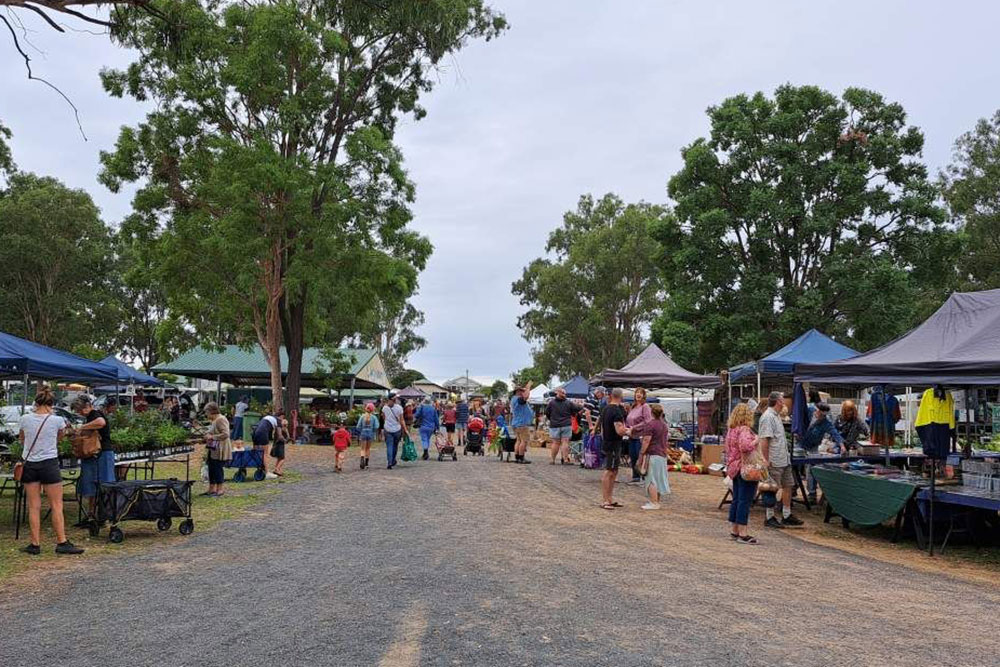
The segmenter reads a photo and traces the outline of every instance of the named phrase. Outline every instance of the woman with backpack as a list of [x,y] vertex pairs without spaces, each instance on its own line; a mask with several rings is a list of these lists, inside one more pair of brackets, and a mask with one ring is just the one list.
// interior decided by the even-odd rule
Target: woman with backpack
[[374,414],[376,406],[372,403],[368,403],[365,407],[365,414],[360,417],[357,424],[359,431],[359,436],[361,451],[360,469],[368,469],[371,445],[376,433],[380,427],[378,418]]

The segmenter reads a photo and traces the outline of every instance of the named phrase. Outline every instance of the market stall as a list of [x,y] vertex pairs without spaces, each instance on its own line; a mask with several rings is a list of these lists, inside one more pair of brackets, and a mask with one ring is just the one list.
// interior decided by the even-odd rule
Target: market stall
[[858,352],[835,341],[816,329],[810,329],[790,343],[757,361],[746,363],[730,368],[729,377],[729,409],[732,409],[732,400],[731,387],[742,385],[755,385],[756,389],[754,396],[759,399],[765,395],[764,388],[778,382],[790,383],[796,364],[809,363],[820,363],[850,358],[858,355]]
[[[824,363],[803,363],[794,365],[795,380],[835,384],[929,387],[921,400],[921,410],[916,421],[924,451],[932,460],[930,486],[920,494],[928,500],[927,522],[930,534],[930,549],[933,554],[934,502],[951,503],[959,497],[968,499],[969,493],[937,492],[936,483],[938,466],[949,452],[943,450],[949,445],[953,453],[957,438],[954,406],[947,388],[1000,387],[1000,289],[979,292],[955,293],[927,320],[903,336],[876,349],[852,358]],[[997,490],[982,491],[977,501],[1000,508],[1000,483]],[[967,437],[964,455],[968,458],[973,450]]]

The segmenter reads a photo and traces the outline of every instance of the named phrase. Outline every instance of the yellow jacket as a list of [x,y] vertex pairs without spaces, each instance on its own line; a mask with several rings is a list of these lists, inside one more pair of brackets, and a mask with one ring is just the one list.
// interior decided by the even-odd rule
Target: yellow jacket
[[952,429],[956,428],[954,400],[950,392],[946,392],[944,400],[935,398],[933,387],[926,390],[921,398],[915,424],[918,427],[933,423],[938,424],[946,424]]

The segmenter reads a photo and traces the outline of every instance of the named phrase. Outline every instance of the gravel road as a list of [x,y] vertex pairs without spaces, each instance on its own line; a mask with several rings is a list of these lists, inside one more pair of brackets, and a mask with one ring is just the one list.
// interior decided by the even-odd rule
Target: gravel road
[[[755,548],[729,543],[721,514],[684,492],[684,481],[672,475],[675,491],[664,512],[639,512],[640,491],[620,484],[616,492],[629,506],[611,513],[597,508],[599,473],[543,463],[537,453],[533,466],[501,464],[491,457],[421,462],[360,472],[352,458],[344,475],[334,475],[330,466],[298,466],[306,477],[239,518],[161,549],[97,559],[4,585],[0,598],[0,664],[4,666],[273,665],[769,665],[997,665],[996,639],[985,632],[1000,610],[1000,586],[976,585],[807,544],[785,534],[767,534]],[[372,460],[385,460],[381,448]]]

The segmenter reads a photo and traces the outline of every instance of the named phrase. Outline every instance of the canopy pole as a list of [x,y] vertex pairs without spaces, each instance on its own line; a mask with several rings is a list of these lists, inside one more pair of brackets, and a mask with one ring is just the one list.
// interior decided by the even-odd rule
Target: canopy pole
[[[221,406],[222,403],[221,398],[221,373],[217,377],[217,385],[216,390],[217,388],[216,394],[217,392],[216,402]],[[271,400],[274,400],[273,396]]]
[[758,403],[762,400],[762,385],[761,374],[758,368],[757,375],[757,393],[755,399]]
[[26,413],[27,397],[27,389],[29,378],[27,373],[24,373],[23,377],[22,398],[21,406],[22,408],[21,412],[22,416]]
[[912,387],[907,386],[906,391],[907,419],[906,418],[907,427],[905,437],[905,443],[907,447],[910,447],[912,443],[912,433],[911,435],[913,421],[911,401],[912,395]]
[[695,391],[692,387],[691,391],[692,411],[693,427],[692,431],[693,437],[692,443],[697,440],[698,436],[698,418],[696,406],[695,395]]

